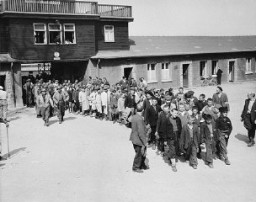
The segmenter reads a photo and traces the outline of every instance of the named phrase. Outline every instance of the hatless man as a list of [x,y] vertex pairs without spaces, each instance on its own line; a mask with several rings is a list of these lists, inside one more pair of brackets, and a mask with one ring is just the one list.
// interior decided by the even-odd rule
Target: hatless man
[[132,143],[136,154],[133,162],[132,170],[135,172],[139,173],[143,173],[143,170],[141,169],[148,169],[148,166],[145,165],[146,153],[147,144],[146,131],[146,127],[142,114],[143,108],[141,107],[139,108],[137,108],[136,113],[131,119],[131,125],[132,129],[130,137],[130,140]]
[[60,86],[56,89],[58,90],[54,93],[53,98],[54,106],[56,107],[57,111],[57,115],[59,120],[59,124],[60,124],[64,121],[65,109],[65,102],[68,101],[68,94],[66,94],[66,93],[62,91],[62,87]]
[[36,101],[37,106],[44,121],[44,125],[47,126],[49,126],[50,108],[52,106],[53,108],[53,102],[50,95],[49,94],[48,92],[47,94],[45,89],[42,89],[40,96],[39,94]]

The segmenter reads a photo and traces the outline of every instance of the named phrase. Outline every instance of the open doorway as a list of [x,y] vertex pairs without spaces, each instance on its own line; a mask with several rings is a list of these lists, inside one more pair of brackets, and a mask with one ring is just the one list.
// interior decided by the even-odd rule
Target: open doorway
[[235,65],[235,61],[229,61],[228,66],[229,64],[229,82],[234,82],[234,73]]
[[124,68],[124,76],[128,81],[132,76],[132,69],[134,68],[131,67],[127,67],[129,68]]
[[188,86],[189,72],[188,74],[189,66],[191,64],[182,64],[182,72],[183,86],[185,88],[189,87]]

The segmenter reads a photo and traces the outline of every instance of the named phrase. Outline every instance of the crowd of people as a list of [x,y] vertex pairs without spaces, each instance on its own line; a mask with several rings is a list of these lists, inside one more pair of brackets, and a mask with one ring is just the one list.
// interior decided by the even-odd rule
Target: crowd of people
[[[85,83],[77,80],[73,83],[66,79],[61,85],[58,80],[53,81],[49,80],[48,81],[38,80],[33,84],[29,78],[24,86],[26,93],[26,103],[28,107],[35,106],[38,119],[42,116],[45,126],[49,126],[49,118],[57,114],[60,125],[64,120],[64,116],[66,111],[84,116],[89,116],[101,120],[111,121],[132,128],[130,140],[132,141],[136,154],[133,165],[133,171],[138,172],[143,172],[143,169],[148,169],[148,165],[146,165],[146,151],[148,147],[158,151],[156,153],[162,156],[171,164],[173,172],[177,171],[176,164],[180,158],[184,158],[189,162],[191,167],[196,169],[198,164],[198,159],[202,158],[202,154],[206,154],[203,158],[209,167],[213,169],[213,159],[218,158],[224,161],[226,165],[230,165],[227,149],[228,141],[232,131],[232,122],[227,116],[230,111],[227,94],[223,90],[221,86],[217,86],[216,91],[211,98],[206,98],[205,94],[201,94],[198,98],[194,96],[194,91],[189,91],[185,92],[181,86],[176,94],[172,88],[166,90],[162,89],[148,88],[147,83],[144,78],[140,78],[138,83],[132,78],[128,80],[124,77],[118,82],[112,85],[108,82],[106,78],[97,78],[93,79],[89,76],[89,80]],[[255,118],[256,110],[255,93],[250,93],[247,100],[241,117],[248,132],[249,142],[248,146],[252,146],[255,144],[254,140],[256,124]]]

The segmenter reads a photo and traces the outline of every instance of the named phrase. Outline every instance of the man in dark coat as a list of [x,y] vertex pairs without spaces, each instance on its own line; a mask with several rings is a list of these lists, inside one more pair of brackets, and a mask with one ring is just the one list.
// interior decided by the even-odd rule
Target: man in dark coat
[[145,165],[146,153],[147,142],[146,133],[146,127],[142,114],[143,109],[141,108],[137,108],[137,110],[136,114],[132,117],[131,122],[132,132],[131,130],[130,140],[132,143],[136,154],[134,159],[133,164],[132,170],[135,172],[141,173],[144,171],[141,169],[148,169],[148,166]]
[[211,168],[213,168],[213,160],[216,150],[216,144],[217,132],[215,126],[215,122],[214,122],[212,117],[210,114],[206,114],[204,118],[205,120],[206,121],[201,124],[200,131],[202,139],[201,143],[205,143],[206,151],[206,158],[205,160],[207,165]]
[[248,146],[251,147],[255,144],[254,137],[255,139],[256,121],[256,102],[255,93],[249,93],[248,95],[248,99],[245,100],[245,103],[241,117],[241,121],[245,122],[244,123],[244,127],[247,129],[248,133],[249,142]]
[[216,75],[217,73],[217,85],[221,85],[221,79],[223,71],[219,68],[219,70],[218,68]]
[[158,104],[157,102],[157,98],[153,97],[155,98],[152,98],[152,105],[145,109],[148,111],[144,114],[146,114],[145,121],[146,125],[150,124],[151,132],[149,138],[148,144],[153,144],[152,146],[153,150],[155,149],[156,139],[155,135],[157,122],[158,118],[158,115],[161,110],[161,108]]

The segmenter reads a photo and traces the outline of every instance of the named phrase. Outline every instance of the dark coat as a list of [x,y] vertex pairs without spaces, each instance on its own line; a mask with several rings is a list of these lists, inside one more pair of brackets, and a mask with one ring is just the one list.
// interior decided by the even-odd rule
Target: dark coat
[[147,142],[146,135],[146,128],[143,117],[137,114],[136,114],[132,117],[131,121],[131,125],[132,129],[130,137],[130,141],[135,145],[141,146],[145,146]]
[[164,140],[175,140],[175,135],[173,131],[173,127],[170,121],[169,116],[165,116],[167,115],[163,112],[160,112],[157,123],[156,131],[158,132],[160,138],[162,138]]
[[207,105],[207,101],[203,101],[199,100],[198,101],[195,105],[198,109],[199,112],[201,112],[203,108]]
[[[245,102],[243,110],[241,116],[242,120],[244,121],[247,114],[249,104],[250,100],[251,99],[246,99]],[[251,114],[251,122],[253,123],[256,119],[256,99],[251,109],[250,116]]]
[[126,109],[126,107],[131,108],[136,108],[136,105],[135,98],[133,95],[132,97],[129,95],[128,95],[125,100],[124,105]]
[[200,127],[200,131],[201,139],[202,139],[201,141],[202,143],[211,142],[212,139],[216,140],[218,139],[218,131],[217,131],[215,126],[215,122],[213,120],[212,124],[213,134],[213,138],[211,138],[210,134],[210,130],[209,129],[206,122],[203,122]]
[[216,128],[218,131],[219,132],[224,132],[229,135],[231,134],[233,126],[232,128],[232,125],[231,120],[227,117],[220,116],[216,121]]
[[150,126],[155,126],[157,125],[158,115],[161,110],[161,107],[157,105],[156,106],[156,111],[152,105],[150,107],[146,108],[147,112],[145,113],[146,117],[145,118],[145,122],[146,124],[150,124]]
[[184,149],[188,149],[189,146],[192,142],[197,149],[201,143],[201,137],[199,128],[197,124],[194,124],[193,129],[193,137],[190,136],[189,127],[188,125],[185,125],[182,129],[180,140],[180,145],[182,145]]

